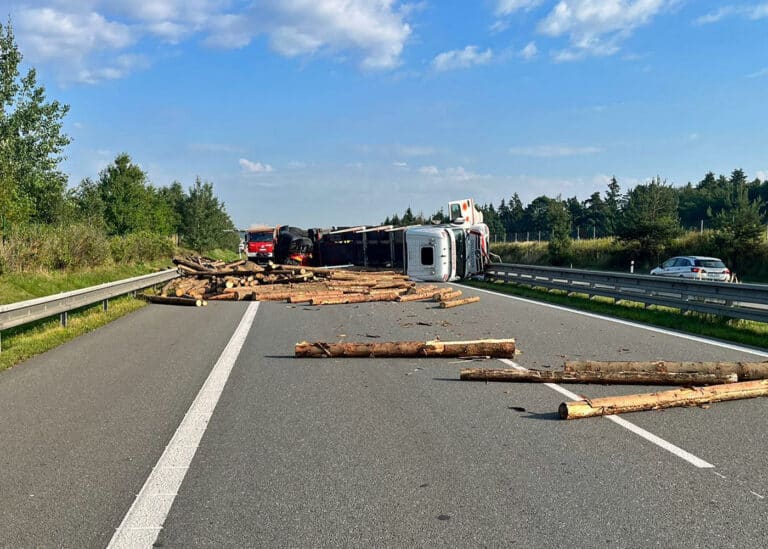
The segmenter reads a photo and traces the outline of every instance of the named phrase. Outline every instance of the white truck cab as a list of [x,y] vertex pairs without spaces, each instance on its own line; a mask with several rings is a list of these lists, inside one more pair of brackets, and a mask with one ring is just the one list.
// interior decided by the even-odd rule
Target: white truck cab
[[471,225],[457,223],[435,226],[423,226],[408,228],[405,232],[405,266],[405,272],[411,277],[417,280],[446,282],[460,279],[483,272],[488,256],[488,227],[481,223]]

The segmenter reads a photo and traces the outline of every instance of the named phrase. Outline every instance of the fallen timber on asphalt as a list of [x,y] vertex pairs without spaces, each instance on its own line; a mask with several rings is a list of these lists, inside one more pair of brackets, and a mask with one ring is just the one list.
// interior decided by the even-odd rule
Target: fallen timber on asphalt
[[[449,287],[441,287],[430,284],[419,285],[404,274],[393,271],[352,270],[275,264],[259,265],[241,260],[229,263],[191,256],[173,258],[182,276],[166,284],[160,292],[160,296],[201,300],[230,301],[256,300],[261,301],[286,301],[290,303],[308,303],[312,305],[328,305],[388,301],[418,301],[431,299],[438,294],[443,295],[454,290]],[[177,303],[171,300],[155,300],[164,303]]]
[[447,301],[440,301],[440,308],[450,308],[472,303],[480,301],[480,297],[474,296],[476,297],[472,297]]
[[559,416],[563,419],[575,419],[647,410],[653,410],[673,407],[692,406],[724,401],[768,396],[768,380],[756,380],[697,388],[681,388],[662,392],[591,399],[561,403],[558,410]]
[[738,381],[746,381],[764,379],[768,379],[768,362],[722,362],[662,361],[566,361],[564,367],[565,372],[650,372],[693,373],[734,374],[738,375]]
[[411,341],[364,343],[347,342],[343,343],[309,342],[305,341],[295,344],[295,357],[300,358],[320,358],[333,357],[356,358],[419,357],[447,357],[486,356],[498,358],[511,358],[515,356],[515,339],[482,339],[467,341],[443,341],[439,340],[425,341]]
[[641,371],[619,372],[609,372],[591,371],[575,372],[485,368],[463,368],[460,373],[460,379],[466,381],[530,382],[551,383],[617,384],[648,385],[708,385],[728,383],[737,381],[737,374],[684,372],[645,372]]

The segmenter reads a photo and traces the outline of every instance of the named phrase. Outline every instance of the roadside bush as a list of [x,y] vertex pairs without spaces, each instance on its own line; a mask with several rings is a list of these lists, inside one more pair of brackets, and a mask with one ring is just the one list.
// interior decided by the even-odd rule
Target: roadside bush
[[8,234],[4,235],[0,251],[4,272],[21,272],[41,269],[39,258],[45,237],[49,230],[46,226],[30,226],[14,227]]
[[85,268],[101,265],[110,260],[107,240],[100,231],[87,225],[50,226],[46,225],[29,225],[15,228],[6,235],[0,248],[0,262],[5,272],[26,272],[31,271]]
[[110,253],[113,260],[117,263],[125,263],[155,260],[173,256],[174,250],[174,245],[168,237],[144,231],[133,233],[123,236],[116,236],[111,238],[109,242]]
[[101,230],[87,225],[75,224],[51,228],[42,244],[40,260],[43,267],[52,270],[65,269],[70,270],[87,268],[102,265],[109,261],[109,250],[108,241]]

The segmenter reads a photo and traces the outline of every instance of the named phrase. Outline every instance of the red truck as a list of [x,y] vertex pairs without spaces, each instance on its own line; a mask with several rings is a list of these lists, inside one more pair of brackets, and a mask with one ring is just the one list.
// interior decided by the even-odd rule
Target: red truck
[[245,251],[249,260],[259,263],[265,263],[273,259],[274,255],[274,239],[275,241],[274,227],[262,226],[256,226],[247,230],[245,236]]

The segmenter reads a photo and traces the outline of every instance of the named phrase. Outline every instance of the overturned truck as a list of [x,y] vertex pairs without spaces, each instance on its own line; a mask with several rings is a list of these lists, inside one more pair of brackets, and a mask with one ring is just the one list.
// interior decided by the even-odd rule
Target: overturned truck
[[392,268],[401,269],[413,279],[427,281],[451,281],[482,273],[488,261],[489,230],[483,222],[482,213],[476,209],[471,198],[448,203],[451,223],[435,225],[422,225],[402,227],[384,226],[362,226],[335,228],[330,230],[312,229],[306,231],[293,227],[279,227],[276,231],[275,257],[277,262],[321,266],[349,265],[376,268]]

